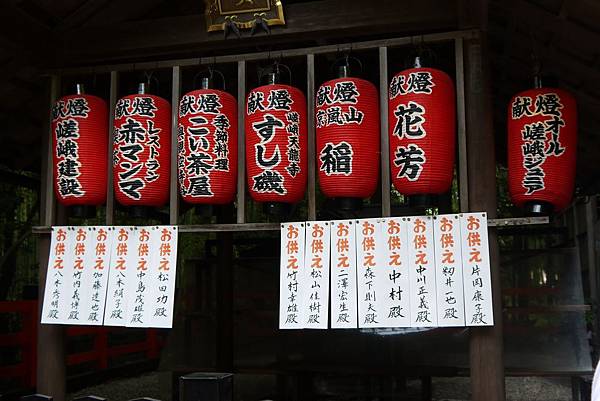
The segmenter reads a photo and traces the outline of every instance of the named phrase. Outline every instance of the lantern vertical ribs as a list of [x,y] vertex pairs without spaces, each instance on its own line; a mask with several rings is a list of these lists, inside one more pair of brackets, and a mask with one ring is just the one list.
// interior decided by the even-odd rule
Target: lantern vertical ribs
[[106,204],[105,214],[106,224],[109,225],[114,225],[114,203],[113,170],[114,155],[113,151],[114,131],[114,126],[115,108],[117,100],[118,82],[118,71],[111,71],[110,76],[110,89],[109,96],[110,102],[109,106],[108,145],[107,181]]
[[[315,55],[336,54],[340,49],[367,50],[378,50],[378,55],[380,119],[381,216],[391,216],[391,179],[388,129],[389,125],[387,105],[388,85],[388,64],[389,52],[412,44],[418,41],[425,43],[443,43],[454,48],[457,115],[457,170],[460,211],[469,211],[467,161],[465,102],[465,75],[463,41],[477,36],[477,32],[472,30],[459,31],[352,43],[352,45],[330,45],[299,49],[288,49],[280,52],[282,58],[302,56],[306,58],[306,83],[308,131],[308,148],[307,219],[312,220],[317,219],[318,207],[316,200],[316,150],[314,97],[315,93]],[[237,66],[237,76],[238,120],[242,121],[245,114],[245,101],[247,86],[246,69],[248,61],[267,60],[270,56],[269,51],[243,54],[164,61],[158,63],[137,63],[133,69],[162,68],[172,68],[172,89],[171,98],[172,108],[171,169],[169,189],[169,223],[178,224],[179,200],[177,169],[176,122],[178,118],[178,105],[181,94],[181,67],[203,64],[228,63],[235,62]],[[238,124],[238,175],[236,205],[236,224],[246,224],[246,197],[245,134],[243,124]],[[131,71],[132,64],[115,65],[95,67],[95,72],[101,71],[110,72],[110,120],[114,119],[114,104],[116,100],[120,71]],[[113,186],[109,184],[106,202],[106,223],[110,225],[114,224],[114,199]],[[89,73],[91,69],[78,67],[60,71],[60,74],[76,74]],[[112,180],[112,151],[109,155],[109,180]],[[54,193],[47,193],[45,197],[54,203]],[[53,222],[45,219],[43,224],[48,227]],[[203,231],[211,228],[209,223]],[[50,206],[52,213],[56,206]],[[52,176],[45,177],[51,182]],[[48,157],[52,154],[49,148]],[[57,70],[57,78],[61,79]]]

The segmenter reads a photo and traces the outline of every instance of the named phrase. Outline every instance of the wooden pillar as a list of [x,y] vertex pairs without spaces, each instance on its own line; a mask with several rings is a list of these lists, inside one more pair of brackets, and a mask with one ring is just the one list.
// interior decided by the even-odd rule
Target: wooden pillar
[[[233,324],[234,318],[233,314],[234,308],[234,272],[233,265],[234,261],[233,232],[221,232],[216,234],[217,240],[216,293],[217,295],[217,333],[216,368],[222,372],[233,372],[234,358],[234,333]],[[224,206],[218,211],[217,220],[218,223],[233,223],[234,210],[232,206]]]
[[[52,396],[55,401],[65,401],[66,378],[65,332],[63,325],[38,324],[37,349],[37,392],[47,395]],[[40,214],[42,224],[49,225],[54,223],[54,213],[55,207],[52,178],[52,147],[50,123],[52,117],[49,117],[47,130],[43,137],[42,152],[42,158],[41,187],[40,196],[42,200]],[[45,286],[50,244],[50,235],[44,235],[39,238],[38,245],[40,267],[39,274],[39,296],[38,321],[39,323]],[[51,80],[50,95],[50,106],[56,101],[60,93],[60,78],[54,75]],[[64,213],[60,213],[59,219],[64,219]]]
[[[465,104],[466,108],[468,192],[469,210],[474,211],[486,211],[489,218],[496,218],[496,174],[492,104],[487,58],[481,38],[465,41]],[[470,328],[470,366],[472,401],[494,401],[505,400],[501,295],[499,252],[496,230],[492,228],[489,233],[493,306],[495,326]]]

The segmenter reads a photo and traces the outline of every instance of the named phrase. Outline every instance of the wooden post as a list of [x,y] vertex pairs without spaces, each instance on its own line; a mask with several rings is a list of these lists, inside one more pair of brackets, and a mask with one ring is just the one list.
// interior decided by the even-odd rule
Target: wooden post
[[114,213],[115,205],[113,181],[113,154],[114,132],[114,125],[115,109],[118,93],[118,82],[119,76],[117,71],[111,71],[110,76],[109,113],[109,123],[108,128],[109,132],[108,147],[107,189],[106,208],[106,225],[114,225]]
[[391,216],[391,187],[390,164],[389,146],[388,125],[388,58],[387,47],[379,47],[379,76],[380,106],[380,141],[381,163],[381,210],[383,218]]
[[315,126],[314,120],[315,116],[314,105],[315,94],[314,69],[314,54],[307,54],[307,114],[308,152],[308,186],[307,190],[308,198],[308,220],[316,220],[316,178],[315,167],[316,161],[314,156],[316,147]]
[[172,96],[171,100],[172,114],[171,149],[170,179],[169,224],[177,226],[179,213],[179,203],[178,180],[177,174],[178,162],[178,110],[181,86],[181,74],[179,65],[172,68]]
[[[471,211],[486,211],[489,218],[496,218],[496,173],[492,108],[487,61],[480,38],[466,41],[465,52],[465,90],[467,159],[469,207]],[[489,238],[493,307],[495,326],[470,328],[470,368],[472,400],[479,401],[496,401],[505,400],[501,295],[499,252],[496,230],[492,228],[489,233]]]
[[[217,368],[222,372],[232,372],[234,359],[233,311],[234,307],[234,272],[233,265],[234,261],[233,254],[233,232],[221,232],[216,234],[217,240],[217,264],[216,268],[217,284],[217,344],[216,362]],[[230,223],[233,218],[233,211],[229,206],[221,210],[217,218],[219,223]]]
[[236,221],[239,225],[246,221],[245,212],[246,171],[245,166],[245,129],[244,125],[246,92],[246,65],[245,61],[238,61],[237,66],[237,74],[238,80],[237,85],[238,117],[238,169],[237,180]]
[[[47,395],[52,396],[55,401],[65,401],[66,373],[65,337],[64,327],[60,325],[38,324],[37,351],[37,392]],[[54,203],[52,169],[52,132],[49,124],[43,139],[41,194],[42,200],[40,213],[41,221],[46,225],[51,225],[54,220]],[[38,251],[40,264],[39,277],[39,294],[38,323],[40,316],[45,286],[50,246],[50,236],[44,235],[38,240]],[[60,78],[52,75],[50,93],[50,106],[52,106],[58,98],[60,93]],[[50,114],[49,123],[52,119]]]

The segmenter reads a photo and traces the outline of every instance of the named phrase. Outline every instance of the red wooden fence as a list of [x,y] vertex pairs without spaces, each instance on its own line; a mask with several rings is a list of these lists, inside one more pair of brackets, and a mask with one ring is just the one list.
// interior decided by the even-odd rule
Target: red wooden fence
[[[0,314],[17,314],[21,323],[19,331],[7,333],[0,333],[0,348],[16,348],[20,350],[20,362],[13,365],[0,365],[0,378],[9,379],[22,385],[34,388],[36,384],[37,342],[38,301],[10,301],[8,302],[0,302]],[[109,345],[109,333],[123,332],[127,328],[117,327],[93,326],[68,326],[67,331],[68,339],[80,336],[93,336],[94,344],[92,350],[76,353],[72,353],[67,356],[67,367],[92,362],[96,370],[103,370],[108,368],[110,359],[119,356],[136,353],[144,353],[148,360],[158,359],[162,341],[157,334],[157,329],[146,329],[146,339],[137,342],[119,345]]]

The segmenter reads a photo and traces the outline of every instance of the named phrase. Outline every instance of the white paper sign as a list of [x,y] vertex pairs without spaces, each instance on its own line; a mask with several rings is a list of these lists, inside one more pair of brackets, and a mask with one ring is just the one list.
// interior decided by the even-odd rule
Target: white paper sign
[[157,261],[158,243],[158,236],[154,227],[143,226],[138,228],[135,233],[136,241],[134,242],[135,246],[133,250],[135,255],[133,269],[128,269],[127,274],[128,295],[127,304],[127,327],[149,327],[148,317],[151,301],[152,303],[151,284],[151,266]]
[[302,313],[302,301],[304,294],[304,287],[303,276],[305,249],[305,223],[283,223],[281,230],[280,293],[280,302],[279,329],[296,329],[303,328],[306,317]]
[[437,296],[438,326],[443,327],[465,326],[463,280],[463,274],[460,219],[458,214],[449,215],[438,215],[434,219],[435,261]]
[[69,287],[67,289],[67,311],[66,323],[71,324],[85,324],[86,318],[83,314],[82,308],[85,300],[91,298],[91,287],[84,281],[89,280],[88,273],[92,268],[90,259],[87,255],[92,255],[91,250],[92,245],[91,240],[93,236],[91,227],[71,227],[74,231],[74,238],[73,247],[66,251],[74,253],[71,266],[67,266],[66,273],[71,276]]
[[356,328],[358,315],[357,304],[356,253],[355,231],[356,223],[351,220],[330,221],[331,231],[331,328]]
[[433,235],[433,229],[432,218],[428,216],[407,217],[409,245],[409,258],[411,289],[411,295],[410,302],[412,327],[437,327],[436,289],[435,258]]
[[328,325],[329,305],[330,243],[330,222],[325,222],[315,221],[313,222],[306,222],[306,240],[304,264],[304,268],[301,272],[304,291],[302,295],[302,308],[301,315],[304,316],[304,328],[313,329],[327,329]]
[[491,277],[488,238],[487,213],[464,213],[460,219],[461,223],[462,245],[465,310],[465,317],[467,326],[490,326],[494,324],[494,320],[492,304]]
[[173,320],[174,297],[176,277],[177,254],[178,230],[176,226],[158,226],[152,228],[153,243],[156,247],[150,251],[159,256],[152,259],[148,269],[149,281],[149,294],[146,315],[143,320],[146,322],[147,327],[164,328],[171,328]]
[[130,278],[133,282],[135,275],[137,252],[137,231],[136,227],[117,226],[113,228],[113,240],[111,250],[109,275],[106,304],[104,320],[104,325],[111,326],[126,326],[127,322],[127,304],[132,286],[127,283]]
[[385,327],[410,327],[411,320],[410,315],[410,292],[409,261],[408,226],[406,222],[406,218],[397,217],[382,219],[381,226],[383,237],[383,248],[384,268],[382,298],[382,302],[384,314],[382,320]]
[[383,242],[383,237],[379,219],[363,219],[356,221],[357,274],[358,294],[358,324],[360,328],[369,328],[384,327],[384,318],[387,314],[382,301],[385,297],[383,283],[385,268],[382,260]]
[[71,271],[73,250],[75,233],[71,227],[61,226],[52,227],[51,234],[51,241],[43,304],[41,318],[41,324],[65,324],[67,316],[67,300],[71,279]]
[[95,226],[93,227],[87,227],[87,235],[86,246],[83,258],[83,266],[80,293],[80,305],[79,322],[76,324],[91,325],[102,325],[104,315],[107,286],[109,271],[110,252],[112,243],[112,235],[114,231],[111,227],[101,226]]

